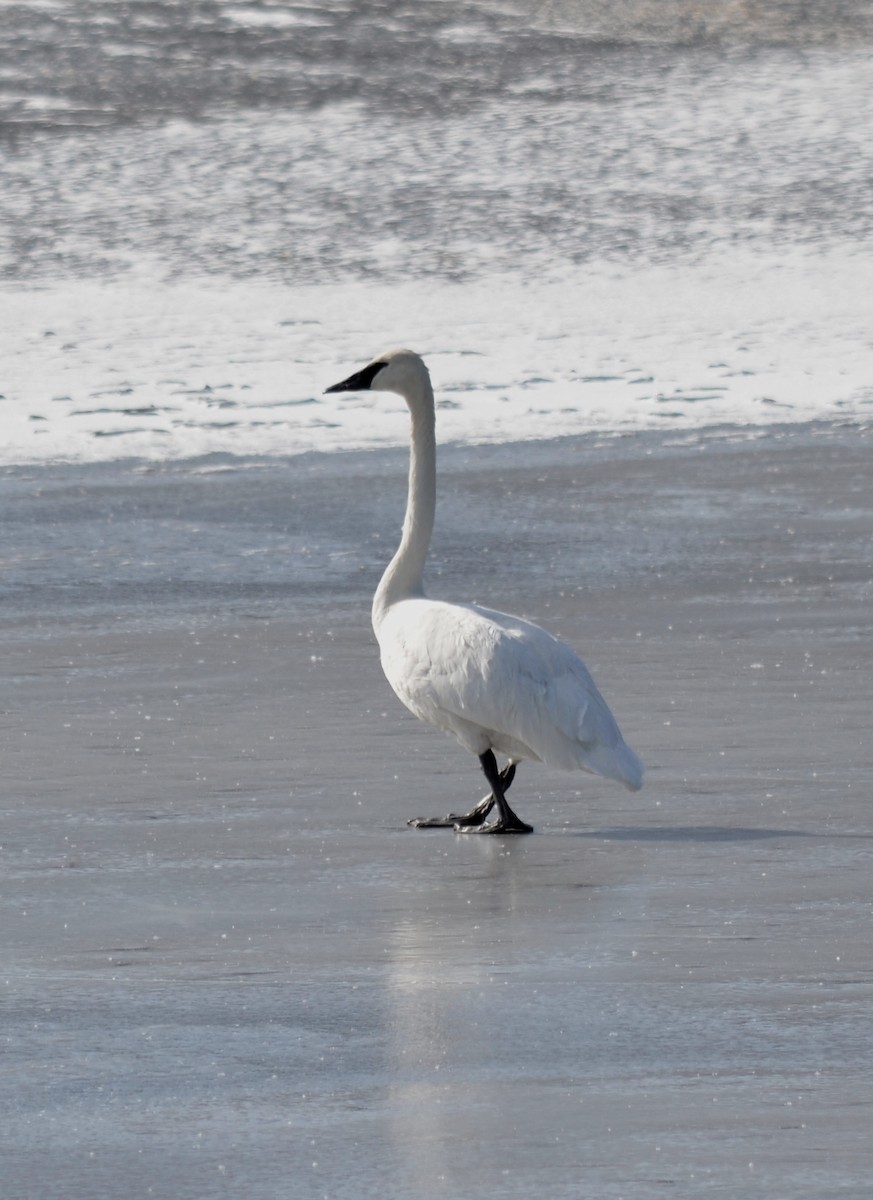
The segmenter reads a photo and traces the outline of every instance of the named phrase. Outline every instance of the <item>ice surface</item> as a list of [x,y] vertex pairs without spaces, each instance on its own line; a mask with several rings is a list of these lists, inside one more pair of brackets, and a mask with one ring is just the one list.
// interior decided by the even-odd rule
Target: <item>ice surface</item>
[[871,623],[869,434],[823,425],[676,437],[660,434],[446,450],[430,587],[435,594],[484,600],[540,619],[582,651],[648,769],[647,787],[634,797],[604,781],[522,766],[512,799],[539,832],[511,844],[407,830],[405,819],[481,796],[475,760],[404,713],[382,680],[367,618],[370,591],[398,530],[404,491],[404,451],[157,466],[133,472],[124,464],[6,469],[0,481],[5,520],[2,865],[2,1180],[4,1194],[83,1200],[120,1194],[172,1200],[218,1196],[520,1198],[701,1196],[867,1200],[870,1175],[871,1055],[869,713]]

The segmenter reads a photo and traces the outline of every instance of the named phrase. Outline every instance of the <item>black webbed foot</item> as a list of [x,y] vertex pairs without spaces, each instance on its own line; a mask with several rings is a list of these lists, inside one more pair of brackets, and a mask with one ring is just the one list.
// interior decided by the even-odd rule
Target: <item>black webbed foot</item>
[[[465,830],[474,831],[482,827],[495,802],[495,796],[493,791],[485,797],[469,812],[465,814],[450,813],[443,817],[426,817],[410,819],[407,823],[412,828],[451,828],[457,831]],[[516,764],[510,761],[500,772],[498,776],[503,793],[511,786],[516,770]]]
[[[474,810],[466,814],[456,814],[450,813],[443,817],[425,817],[409,819],[406,823],[413,828],[446,828],[467,827],[472,828],[485,822],[486,813],[479,813]],[[490,811],[491,804],[486,811]]]
[[509,820],[505,821],[500,817],[496,820],[489,823],[483,823],[476,826],[459,824],[454,825],[454,831],[458,833],[472,834],[512,835],[534,833],[533,828],[519,819],[513,812],[509,809]]

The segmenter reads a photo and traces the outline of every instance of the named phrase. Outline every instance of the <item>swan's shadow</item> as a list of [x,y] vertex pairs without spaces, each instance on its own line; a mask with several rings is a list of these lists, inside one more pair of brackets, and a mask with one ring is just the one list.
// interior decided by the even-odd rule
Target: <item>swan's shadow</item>
[[782,829],[724,826],[686,826],[682,827],[620,827],[578,831],[576,836],[594,839],[621,841],[660,842],[749,842],[761,840],[788,838],[803,838],[820,836],[814,833],[793,829]]

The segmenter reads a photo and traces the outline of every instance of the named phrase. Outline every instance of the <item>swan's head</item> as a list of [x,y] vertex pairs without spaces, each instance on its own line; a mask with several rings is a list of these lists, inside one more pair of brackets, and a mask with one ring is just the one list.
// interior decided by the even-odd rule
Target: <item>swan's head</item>
[[418,355],[408,349],[399,349],[377,356],[366,366],[342,381],[326,389],[326,393],[353,392],[368,390],[393,392],[399,394],[412,404],[419,396],[430,395],[430,381],[426,366]]

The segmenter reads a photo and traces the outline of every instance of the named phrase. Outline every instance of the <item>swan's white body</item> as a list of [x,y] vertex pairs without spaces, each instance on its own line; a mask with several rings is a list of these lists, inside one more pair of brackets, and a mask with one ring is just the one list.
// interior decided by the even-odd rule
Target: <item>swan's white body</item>
[[635,790],[641,785],[642,766],[623,741],[619,728],[583,662],[568,646],[538,626],[513,616],[469,605],[449,604],[420,597],[397,602],[385,613],[376,631],[385,675],[399,698],[420,719],[455,736],[466,749],[479,756],[489,749],[516,762],[530,758],[564,770],[581,769],[614,779]]
[[330,391],[385,390],[399,393],[409,405],[412,424],[408,504],[400,546],[386,569],[373,600],[372,618],[385,676],[402,702],[420,719],[455,736],[465,748],[481,757],[496,751],[514,763],[530,758],[566,770],[580,769],[613,779],[636,791],[642,784],[643,764],[624,742],[617,724],[581,659],[565,644],[536,625],[516,617],[475,606],[432,600],[424,595],[422,576],[434,522],[436,491],[436,454],[433,392],[424,362],[411,351],[401,350],[381,356]]

